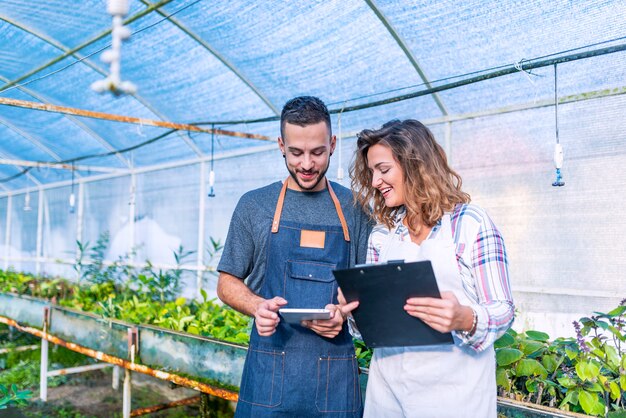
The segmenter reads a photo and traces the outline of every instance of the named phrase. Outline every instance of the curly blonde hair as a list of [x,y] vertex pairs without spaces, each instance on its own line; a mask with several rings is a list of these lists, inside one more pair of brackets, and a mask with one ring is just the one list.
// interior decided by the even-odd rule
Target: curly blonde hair
[[445,212],[452,211],[456,204],[470,202],[470,196],[461,190],[462,182],[461,177],[449,167],[444,150],[436,141],[430,130],[419,121],[409,119],[404,121],[394,120],[386,123],[379,130],[364,130],[357,135],[357,151],[355,159],[350,168],[351,183],[355,199],[368,213],[371,209],[373,218],[391,229],[398,213],[402,207],[387,207],[381,193],[372,186],[372,172],[368,166],[367,154],[370,147],[378,143],[389,148],[402,169],[404,180],[404,190],[407,225],[412,232],[416,233],[421,223],[432,228]]

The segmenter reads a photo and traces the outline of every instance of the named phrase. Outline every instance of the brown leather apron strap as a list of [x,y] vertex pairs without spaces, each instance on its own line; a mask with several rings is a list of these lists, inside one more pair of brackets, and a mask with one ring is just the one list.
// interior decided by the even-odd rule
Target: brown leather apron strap
[[337,213],[338,214],[343,231],[345,241],[350,242],[349,230],[340,204],[334,192],[328,179],[326,179],[327,187],[330,194],[332,200],[335,206]]
[[277,233],[279,228],[279,224],[282,211],[288,183],[289,177],[284,181],[283,186],[279,195],[278,201],[276,207],[274,217],[273,219],[271,233]]
[[[349,242],[350,240],[348,227],[340,204],[334,192],[328,179],[326,177],[326,182],[328,190],[338,215],[343,231],[345,241]],[[284,182],[278,199],[272,224],[271,232],[276,233],[278,232],[280,220],[289,179],[289,176]]]

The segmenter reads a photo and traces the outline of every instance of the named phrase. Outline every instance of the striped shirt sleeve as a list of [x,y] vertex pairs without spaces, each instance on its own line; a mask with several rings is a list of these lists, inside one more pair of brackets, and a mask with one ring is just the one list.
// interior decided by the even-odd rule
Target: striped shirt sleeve
[[514,317],[514,305],[509,282],[508,261],[503,238],[497,228],[483,209],[473,205],[458,205],[451,217],[452,229],[457,255],[457,259],[463,282],[465,292],[472,302],[472,307],[477,314],[477,327],[475,333],[468,338],[464,338],[462,334],[457,333],[462,342],[477,351],[481,351],[492,345],[512,324]]

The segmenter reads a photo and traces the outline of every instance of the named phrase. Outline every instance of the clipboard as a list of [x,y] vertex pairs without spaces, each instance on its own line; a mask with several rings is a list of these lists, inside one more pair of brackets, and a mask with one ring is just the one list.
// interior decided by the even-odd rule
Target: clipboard
[[382,264],[361,265],[346,269],[332,271],[348,303],[357,300],[361,303],[352,313],[358,328],[367,346],[371,348],[452,344],[453,338],[451,333],[442,333],[432,328],[419,319],[408,315],[403,307],[408,298],[421,296],[441,298],[432,266],[429,260],[416,262],[404,263],[402,259]]

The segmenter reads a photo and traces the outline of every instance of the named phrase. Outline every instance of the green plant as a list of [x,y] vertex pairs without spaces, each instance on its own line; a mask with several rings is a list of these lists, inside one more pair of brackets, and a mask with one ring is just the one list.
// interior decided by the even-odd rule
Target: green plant
[[558,338],[551,342],[547,334],[536,331],[527,331],[519,334],[511,329],[495,343],[497,368],[496,377],[501,395],[549,406],[557,406],[562,409],[603,417],[608,411],[617,412],[623,411],[626,404],[625,396],[626,388],[626,332],[624,319],[626,310],[623,300],[621,305],[608,313],[599,313],[589,318],[581,318],[580,323],[574,322],[577,338]]
[[27,404],[27,400],[32,397],[32,392],[27,390],[20,391],[16,384],[11,384],[8,388],[0,383],[0,409],[5,409],[10,406],[22,406]]

